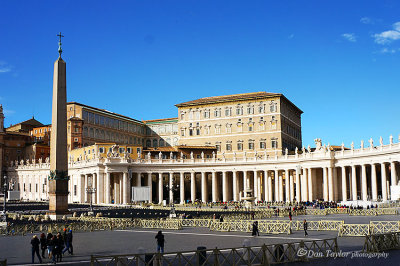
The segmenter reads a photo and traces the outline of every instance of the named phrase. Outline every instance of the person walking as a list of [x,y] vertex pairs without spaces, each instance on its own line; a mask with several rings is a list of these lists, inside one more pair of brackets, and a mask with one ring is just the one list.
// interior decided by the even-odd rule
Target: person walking
[[52,260],[52,261],[55,265],[56,264],[57,252],[57,240],[56,236],[53,235],[51,238],[51,239],[48,243],[48,247],[52,247],[51,249],[51,254],[50,252]]
[[53,252],[55,252],[56,256],[57,263],[62,261],[62,251],[64,247],[64,241],[62,237],[61,233],[57,233],[57,235],[55,241],[55,247]]
[[31,240],[32,252],[32,264],[34,264],[34,260],[35,254],[35,252],[38,258],[40,263],[42,263],[42,261],[41,257],[39,253],[39,249],[40,241],[36,235],[35,234]]
[[48,256],[49,260],[52,256],[52,254],[54,247],[54,241],[52,240],[53,236],[51,233],[48,233],[47,238],[47,244]]
[[158,233],[155,237],[157,241],[157,252],[159,252],[164,253],[164,249],[165,239],[163,233],[162,235],[162,231],[158,231]]
[[259,236],[258,221],[254,221],[252,225],[252,236],[257,236],[257,235]]
[[42,250],[41,255],[41,256],[43,259],[45,255],[45,251],[47,248],[47,239],[45,234],[43,233],[41,233],[40,238],[40,242],[41,252]]
[[291,222],[292,220],[292,213],[290,209],[289,211],[289,218]]
[[303,225],[305,236],[308,236],[307,229],[308,231],[308,224],[306,220],[304,220]]
[[73,255],[72,238],[72,230],[70,229],[68,233],[65,235],[64,244],[65,242],[65,247],[62,251],[62,254],[64,254],[67,250],[69,254]]

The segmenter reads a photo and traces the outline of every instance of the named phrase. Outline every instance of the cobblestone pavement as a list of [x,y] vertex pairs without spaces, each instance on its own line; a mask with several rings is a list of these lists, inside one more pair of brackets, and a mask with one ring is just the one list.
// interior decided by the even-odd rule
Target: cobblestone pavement
[[[280,243],[295,242],[303,240],[314,240],[337,237],[337,231],[309,231],[309,236],[305,238],[302,231],[295,231],[290,235],[283,234],[279,235],[262,235],[258,237],[251,237],[249,233],[235,232],[213,232],[206,228],[185,228],[181,230],[164,230],[166,241],[165,252],[193,250],[200,246],[211,248],[241,247],[244,240],[249,239],[251,245],[274,244]],[[155,236],[158,230],[135,229],[131,230],[105,231],[74,233],[74,255],[65,255],[62,264],[89,265],[90,255],[132,254],[137,253],[139,249],[143,249],[147,252],[154,252],[156,247]],[[7,258],[9,265],[23,264],[25,265],[31,262],[31,254],[30,241],[32,234],[24,236],[0,237],[0,259]],[[313,260],[312,265],[400,265],[400,251],[391,251],[386,259],[369,259],[354,257],[351,252],[344,258],[325,260]],[[322,219],[333,220],[345,220],[345,223],[367,223],[371,220],[376,221],[380,220],[393,221],[399,220],[399,216],[391,215],[369,217],[341,215],[329,215],[327,216],[299,216],[292,219],[297,220],[318,220]],[[364,237],[340,237],[338,241],[339,248],[344,252],[357,251],[361,250],[364,243]],[[289,265],[305,265],[305,263],[293,263]],[[48,263],[49,259],[43,262]]]

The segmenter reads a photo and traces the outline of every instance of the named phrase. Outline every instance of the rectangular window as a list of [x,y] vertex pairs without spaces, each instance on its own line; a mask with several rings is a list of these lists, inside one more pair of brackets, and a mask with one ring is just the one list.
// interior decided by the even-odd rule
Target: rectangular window
[[193,136],[193,129],[189,129],[189,135],[192,136]]
[[254,142],[249,142],[248,144],[249,150],[254,150]]
[[221,150],[221,146],[222,145],[218,144],[216,146],[217,151],[220,152]]
[[26,184],[24,182],[23,187],[23,191],[26,192]]
[[74,185],[74,196],[77,196],[77,185]]
[[99,153],[104,153],[104,147],[100,147],[99,149]]
[[35,184],[35,191],[37,194],[38,190],[38,184]]
[[132,150],[129,146],[127,149],[127,153],[131,154],[132,152]]
[[137,152],[138,154],[141,153],[141,149],[139,148],[137,148]]
[[197,128],[196,130],[196,134],[199,135],[200,135],[200,128]]
[[266,147],[266,142],[265,141],[261,141],[260,144],[260,149],[265,149]]
[[185,129],[181,129],[181,136],[185,136]]
[[29,186],[29,192],[32,192],[32,187],[30,183]]
[[276,139],[272,139],[271,142],[272,148],[276,149],[277,147],[278,149],[278,144]]
[[232,149],[232,145],[229,143],[226,144],[226,149],[227,151],[231,151]]
[[119,148],[119,153],[124,153],[125,152],[125,148]]
[[240,141],[238,144],[237,142],[237,150],[243,150],[243,145]]
[[253,131],[253,126],[251,125],[249,125],[249,132]]

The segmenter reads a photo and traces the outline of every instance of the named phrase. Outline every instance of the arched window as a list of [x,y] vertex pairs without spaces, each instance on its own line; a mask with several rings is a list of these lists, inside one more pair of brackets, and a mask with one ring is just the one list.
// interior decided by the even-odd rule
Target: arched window
[[158,143],[157,139],[153,139],[153,147],[158,147]]
[[151,147],[151,140],[146,140],[146,147]]
[[162,147],[164,146],[164,141],[165,140],[161,139],[159,141],[159,146]]

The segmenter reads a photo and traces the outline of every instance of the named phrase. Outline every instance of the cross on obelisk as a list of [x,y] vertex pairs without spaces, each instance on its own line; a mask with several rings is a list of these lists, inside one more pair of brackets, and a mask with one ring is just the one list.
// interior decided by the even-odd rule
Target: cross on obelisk
[[48,178],[49,180],[49,211],[48,213],[52,220],[58,219],[67,214],[69,214],[68,207],[68,179],[67,142],[67,126],[66,97],[66,64],[61,57],[62,50],[61,47],[61,38],[64,37],[61,33],[56,36],[60,37],[58,53],[59,51],[59,57],[54,64],[53,89],[52,114],[52,126],[50,144],[50,173]]
[[61,32],[57,35],[59,38],[59,49],[58,47],[59,56],[61,59],[62,49],[61,47],[62,43],[62,37],[64,37],[61,33]]

